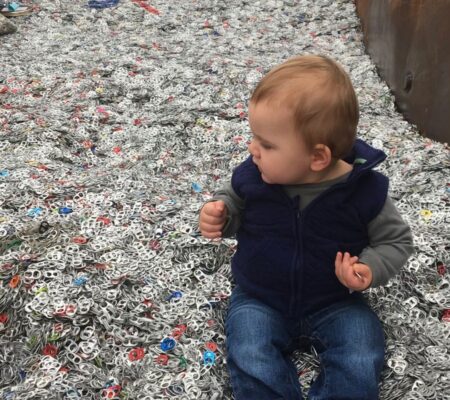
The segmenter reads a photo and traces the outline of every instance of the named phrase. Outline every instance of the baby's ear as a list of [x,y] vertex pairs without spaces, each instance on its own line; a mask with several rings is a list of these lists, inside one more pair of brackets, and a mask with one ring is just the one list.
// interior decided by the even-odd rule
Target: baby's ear
[[331,151],[329,147],[323,144],[316,144],[312,150],[310,167],[313,172],[319,172],[327,168],[330,164],[332,160],[332,155]]

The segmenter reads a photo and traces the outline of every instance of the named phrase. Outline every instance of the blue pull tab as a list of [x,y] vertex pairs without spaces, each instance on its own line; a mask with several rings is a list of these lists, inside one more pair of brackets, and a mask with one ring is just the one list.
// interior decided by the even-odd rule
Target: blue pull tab
[[161,345],[160,346],[162,351],[167,352],[175,348],[176,344],[176,342],[174,339],[170,338],[165,338],[161,343]]
[[17,3],[13,2],[8,4],[8,11],[13,12],[14,12],[21,6]]
[[85,284],[88,280],[86,277],[79,277],[75,279],[74,278],[73,284],[76,286],[81,286]]
[[38,216],[42,214],[43,210],[41,207],[35,207],[29,210],[28,209],[27,215],[34,218],[34,217]]
[[59,210],[59,214],[64,215],[66,215],[71,213],[74,211],[71,208],[67,207],[60,207]]
[[88,0],[88,5],[90,8],[99,9],[107,8],[116,6],[119,2],[119,0],[90,0],[89,2]]
[[209,366],[215,365],[215,361],[216,357],[215,353],[211,351],[205,351],[203,355],[204,366],[205,365],[211,365]]
[[193,182],[191,186],[192,190],[197,193],[201,193],[202,191],[202,187],[197,183]]
[[182,297],[183,293],[180,291],[175,291],[171,293],[166,299],[167,300],[176,299],[180,299]]

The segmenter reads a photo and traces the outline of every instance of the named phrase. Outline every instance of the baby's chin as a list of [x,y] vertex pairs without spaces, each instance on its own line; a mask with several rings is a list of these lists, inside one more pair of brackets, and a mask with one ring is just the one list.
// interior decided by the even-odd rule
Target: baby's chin
[[284,184],[282,183],[277,181],[273,179],[272,179],[263,173],[259,167],[258,168],[260,172],[261,176],[261,177],[264,182],[268,184]]
[[280,181],[271,179],[262,173],[261,172],[261,177],[264,182],[268,184],[279,185],[294,185],[301,184],[301,181],[300,183],[287,181]]
[[276,182],[274,182],[267,177],[267,176],[262,173],[261,172],[261,177],[264,182],[268,184],[273,184]]

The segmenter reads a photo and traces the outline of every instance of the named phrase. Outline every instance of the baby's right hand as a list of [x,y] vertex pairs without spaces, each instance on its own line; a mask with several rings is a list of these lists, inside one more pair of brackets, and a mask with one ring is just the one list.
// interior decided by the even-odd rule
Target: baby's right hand
[[222,236],[222,228],[224,227],[227,217],[227,207],[223,201],[219,200],[219,201],[210,202],[205,204],[202,209],[200,213],[199,222],[199,228],[203,236],[210,239],[218,238]]

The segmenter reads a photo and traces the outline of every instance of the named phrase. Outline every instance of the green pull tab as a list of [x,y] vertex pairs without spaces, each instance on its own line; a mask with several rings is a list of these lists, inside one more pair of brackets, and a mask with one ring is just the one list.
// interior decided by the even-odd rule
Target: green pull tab
[[363,164],[367,162],[367,160],[362,158],[358,158],[356,159],[355,159],[353,164],[355,165],[358,164]]
[[187,366],[187,359],[186,361],[185,357],[181,356],[179,358],[179,367],[184,368],[188,367]]

